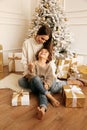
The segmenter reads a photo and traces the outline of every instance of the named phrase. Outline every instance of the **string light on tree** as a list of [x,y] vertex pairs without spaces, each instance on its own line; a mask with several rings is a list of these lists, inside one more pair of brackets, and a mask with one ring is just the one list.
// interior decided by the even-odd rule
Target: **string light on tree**
[[38,29],[42,24],[46,24],[50,27],[51,27],[53,33],[52,34],[52,39],[54,47],[54,55],[58,57],[59,55],[63,55],[65,51],[66,52],[69,51],[72,40],[71,33],[69,31],[69,27],[67,22],[68,20],[64,12],[64,10],[62,6],[61,5],[61,1],[55,0],[41,0],[38,7],[36,7],[35,12],[33,16],[32,25],[33,25],[32,28],[30,28],[28,32],[28,36],[31,37],[33,35],[35,35],[38,30]]

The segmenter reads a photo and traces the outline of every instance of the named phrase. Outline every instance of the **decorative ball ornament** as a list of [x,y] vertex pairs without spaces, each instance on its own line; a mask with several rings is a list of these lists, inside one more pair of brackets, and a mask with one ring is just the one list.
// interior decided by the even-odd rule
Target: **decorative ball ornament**
[[47,4],[44,6],[48,9],[49,8],[49,4]]
[[39,8],[37,8],[36,7],[35,12],[38,12]]
[[65,21],[68,21],[68,18],[64,18]]
[[42,17],[42,20],[45,21],[45,17]]
[[35,12],[40,13],[41,9],[39,8],[37,8],[36,7]]

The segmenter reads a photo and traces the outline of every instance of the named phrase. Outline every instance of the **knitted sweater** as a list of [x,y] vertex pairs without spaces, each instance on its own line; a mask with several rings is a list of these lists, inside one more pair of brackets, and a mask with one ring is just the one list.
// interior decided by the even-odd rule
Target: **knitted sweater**
[[27,79],[28,77],[28,81],[29,80],[35,76],[39,76],[41,78],[42,82],[45,81],[49,86],[50,87],[51,86],[54,79],[54,78],[53,74],[52,69],[49,63],[44,67],[43,67],[37,63],[39,62],[38,61],[34,62],[34,68],[32,74],[29,70],[28,73],[26,76]]
[[43,47],[43,44],[38,44],[35,40],[34,38],[32,38],[25,40],[25,42],[23,43],[22,52],[22,60],[21,61],[24,67],[24,71],[27,71],[28,69],[28,64],[33,61],[36,60],[35,56],[38,51]]

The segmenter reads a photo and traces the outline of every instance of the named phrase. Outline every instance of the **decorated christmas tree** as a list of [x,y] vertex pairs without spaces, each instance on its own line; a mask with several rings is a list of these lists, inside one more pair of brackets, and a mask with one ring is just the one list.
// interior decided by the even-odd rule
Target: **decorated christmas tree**
[[69,31],[69,27],[67,23],[67,18],[64,12],[63,7],[61,7],[59,1],[57,0],[41,0],[39,5],[35,9],[35,13],[34,13],[32,21],[30,27],[28,31],[28,36],[31,37],[33,35],[35,35],[38,29],[42,24],[47,24],[50,28],[51,26],[52,32],[52,39],[54,47],[54,53],[55,51],[54,55],[58,57],[61,55],[64,56],[64,54],[70,54],[68,53],[70,49],[71,39],[72,41],[71,35]]

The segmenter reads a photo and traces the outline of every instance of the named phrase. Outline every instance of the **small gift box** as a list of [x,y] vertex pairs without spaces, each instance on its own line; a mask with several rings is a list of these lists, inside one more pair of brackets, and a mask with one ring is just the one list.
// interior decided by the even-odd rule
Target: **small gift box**
[[77,73],[75,72],[71,74],[71,78],[72,77],[81,81],[84,82],[85,86],[87,86],[87,65],[79,65],[81,66],[77,66]]
[[83,82],[86,87],[87,85],[87,74],[84,74],[76,73],[72,75],[74,76],[74,77],[79,80]]
[[70,66],[71,59],[66,59],[68,58],[64,59],[59,59],[58,63],[57,64],[57,71],[56,69],[57,77],[60,79],[67,79],[68,78],[68,74]]
[[63,86],[63,93],[64,103],[66,107],[83,107],[84,105],[85,100],[85,96],[81,89],[82,88],[77,87],[79,86],[73,85],[65,85],[67,86]]
[[13,92],[12,101],[12,106],[26,105],[30,105],[29,92],[22,92],[16,93],[18,92]]
[[21,62],[22,53],[20,51],[19,53],[17,52],[15,53],[10,53],[8,54],[9,66],[9,72],[23,72],[24,71],[23,66]]
[[87,75],[87,65],[81,65],[77,67],[79,72],[80,73],[84,75]]
[[2,49],[2,45],[0,45],[0,72],[4,71],[3,70],[3,58]]

